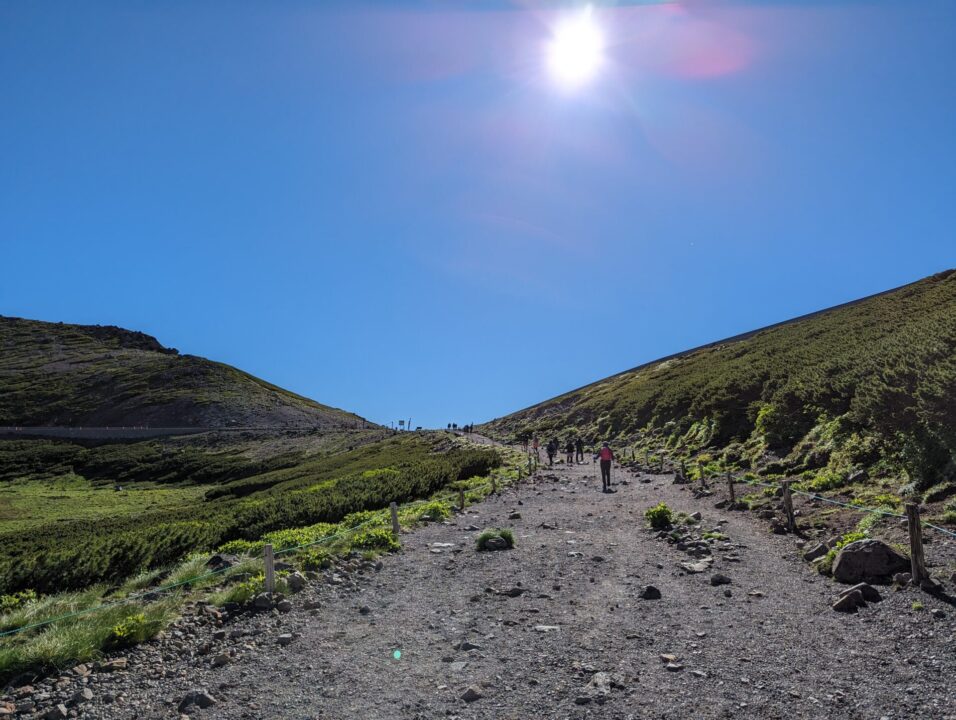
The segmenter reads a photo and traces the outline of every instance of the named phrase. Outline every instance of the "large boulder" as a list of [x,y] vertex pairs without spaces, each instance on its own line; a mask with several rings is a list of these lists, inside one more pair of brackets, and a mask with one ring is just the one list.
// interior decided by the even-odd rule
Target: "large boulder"
[[864,539],[847,544],[839,551],[832,567],[833,577],[840,582],[849,583],[857,583],[867,579],[877,579],[890,577],[895,573],[907,570],[910,566],[910,560],[882,541],[874,539]]

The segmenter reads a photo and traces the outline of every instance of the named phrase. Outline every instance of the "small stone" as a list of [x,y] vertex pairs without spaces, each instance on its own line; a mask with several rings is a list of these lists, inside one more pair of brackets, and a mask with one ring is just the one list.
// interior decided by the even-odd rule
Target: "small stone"
[[58,704],[47,710],[42,716],[44,720],[62,720],[68,717],[69,713],[65,705],[62,704]]
[[803,557],[806,562],[811,562],[827,554],[829,549],[824,543],[817,543],[804,552]]
[[545,633],[556,632],[560,630],[560,626],[544,625],[534,625],[534,631],[541,633]]
[[449,667],[451,671],[456,672],[460,672],[464,670],[467,666],[469,662],[461,661],[457,661],[450,663]]
[[683,665],[678,663],[672,662],[665,665],[665,669],[672,672],[677,672],[683,670]]
[[371,613],[371,609],[368,605],[364,605],[359,608],[359,613],[362,615],[368,615]]
[[480,689],[476,686],[473,685],[468,687],[461,697],[463,701],[471,703],[480,699],[484,696],[483,695]]
[[97,667],[100,672],[112,673],[118,671],[126,670],[128,665],[128,660],[124,657],[116,658],[112,660],[100,662]]
[[203,709],[213,706],[218,703],[205,689],[189,691],[178,705],[178,711],[182,714],[190,707],[195,705]]
[[933,617],[937,619],[945,619],[946,613],[941,609],[937,608],[933,608],[930,612]]
[[92,700],[94,696],[93,692],[88,688],[83,688],[75,693],[72,698],[72,704],[76,705],[84,703]]
[[727,576],[720,573],[716,573],[710,577],[710,584],[713,586],[717,586],[731,584],[732,580]]
[[281,634],[277,637],[277,641],[279,645],[284,647],[290,645],[294,639],[292,634],[286,633]]
[[651,585],[647,585],[642,588],[639,593],[639,598],[646,600],[656,600],[661,599],[662,595],[659,589]]
[[702,519],[702,515],[699,511],[695,511],[695,512],[689,515],[689,518],[693,520],[698,522]]
[[707,674],[703,671],[699,670],[693,670],[689,672],[695,676],[701,678],[707,678]]
[[228,664],[231,659],[229,655],[225,653],[220,653],[213,658],[212,663],[212,667],[216,668],[224,666]]
[[493,537],[486,540],[484,544],[484,549],[490,551],[502,551],[508,549],[508,544],[506,540],[499,536]]
[[574,703],[578,705],[585,705],[591,703],[594,699],[589,695],[583,694],[575,697]]
[[663,663],[672,663],[677,662],[678,659],[676,655],[670,654],[661,654],[659,657]]
[[859,591],[866,602],[880,602],[883,598],[876,589],[867,583],[860,583],[841,592],[841,596],[855,591]]
[[900,572],[895,574],[893,578],[894,583],[901,585],[908,585],[912,578],[911,574],[909,573]]
[[481,646],[468,641],[462,641],[455,646],[455,649],[462,651],[480,650]]
[[865,601],[862,593],[858,590],[853,590],[842,595],[833,603],[832,608],[839,612],[851,612],[860,606],[865,605]]
[[509,514],[509,519],[512,520],[518,520],[522,518],[521,513],[517,511],[514,511]]
[[268,593],[262,593],[256,596],[255,596],[252,602],[254,608],[260,610],[271,610],[273,607],[273,599]]
[[307,585],[307,579],[300,573],[296,572],[286,577],[286,583],[290,592],[295,593],[301,592]]
[[278,602],[275,607],[279,612],[283,613],[287,613],[292,611],[293,607],[292,603],[286,599]]

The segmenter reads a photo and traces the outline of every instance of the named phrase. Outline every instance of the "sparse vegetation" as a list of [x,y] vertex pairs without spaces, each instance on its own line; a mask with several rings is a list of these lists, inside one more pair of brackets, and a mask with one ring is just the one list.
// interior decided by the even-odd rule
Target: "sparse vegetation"
[[495,538],[500,538],[504,541],[507,548],[512,549],[515,544],[514,535],[512,529],[488,528],[483,531],[478,537],[476,541],[476,546],[479,551],[490,550],[489,541]]
[[648,522],[651,528],[657,530],[663,530],[669,528],[673,523],[673,514],[671,510],[665,503],[661,502],[656,506],[650,508],[645,511],[645,518]]

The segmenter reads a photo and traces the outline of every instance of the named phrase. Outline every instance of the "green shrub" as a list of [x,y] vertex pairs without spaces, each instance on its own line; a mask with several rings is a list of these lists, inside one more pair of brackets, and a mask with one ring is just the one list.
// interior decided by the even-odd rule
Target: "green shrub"
[[331,554],[326,550],[319,548],[309,548],[299,552],[296,556],[296,560],[299,566],[304,570],[309,570],[316,571],[330,568],[333,564]]
[[144,613],[139,613],[130,616],[117,625],[113,626],[111,633],[110,645],[114,647],[123,647],[141,642],[149,637],[148,632],[148,625],[146,617]]
[[38,598],[36,592],[30,589],[7,595],[0,596],[0,615],[17,609],[27,604],[35,602]]
[[418,519],[425,521],[438,521],[446,519],[452,515],[451,505],[447,502],[441,501],[431,501],[423,505],[418,508]]
[[350,543],[353,548],[370,550],[395,551],[399,550],[401,546],[397,539],[395,538],[390,529],[382,527],[373,527],[364,530],[358,533],[351,539]]
[[668,528],[673,524],[673,513],[665,503],[661,502],[657,506],[650,508],[645,511],[645,517],[652,529],[661,530]]
[[490,540],[494,538],[499,537],[505,540],[508,549],[513,549],[515,542],[513,531],[509,529],[491,528],[487,528],[479,535],[476,541],[476,546],[479,551],[484,551],[488,549],[487,545]]

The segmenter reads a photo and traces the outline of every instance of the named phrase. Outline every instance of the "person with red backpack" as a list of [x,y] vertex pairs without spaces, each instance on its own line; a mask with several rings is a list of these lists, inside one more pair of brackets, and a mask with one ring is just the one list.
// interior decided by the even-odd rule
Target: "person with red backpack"
[[609,493],[614,491],[611,488],[611,468],[614,455],[608,443],[604,442],[597,455],[600,460],[600,464],[602,479],[602,492]]

